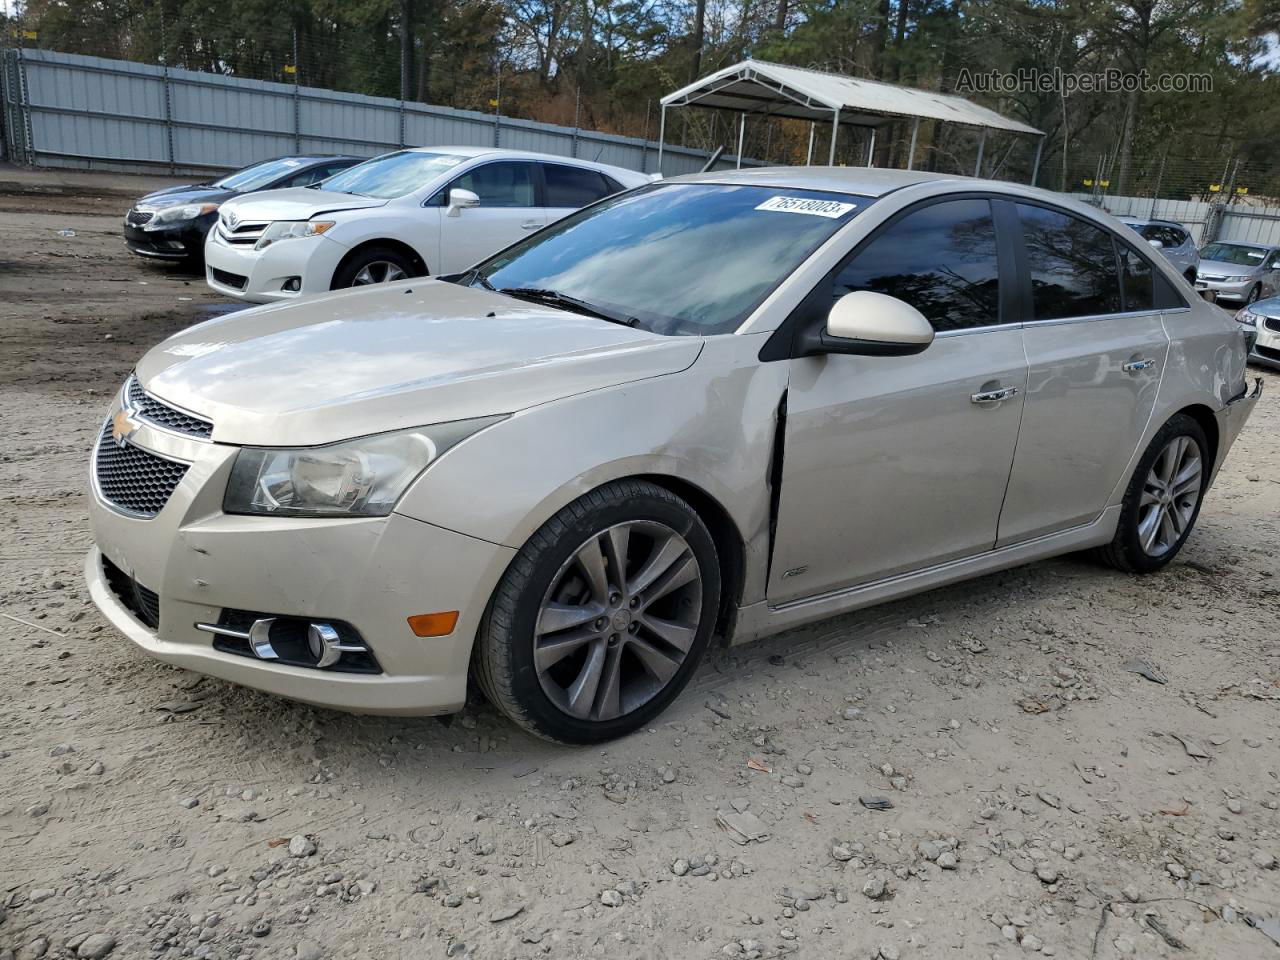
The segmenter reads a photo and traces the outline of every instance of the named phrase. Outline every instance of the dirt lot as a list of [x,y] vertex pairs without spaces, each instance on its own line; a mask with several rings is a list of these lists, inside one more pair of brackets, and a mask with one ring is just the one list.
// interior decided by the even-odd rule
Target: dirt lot
[[[1164,574],[1137,580],[1070,558],[1005,573],[714,655],[657,727],[601,750],[557,748],[524,736],[483,705],[447,721],[355,717],[308,708],[151,663],[114,634],[89,605],[78,567],[89,543],[85,512],[87,452],[109,397],[147,346],[224,306],[197,278],[127,257],[118,233],[127,182],[83,177],[60,193],[32,193],[71,179],[0,173],[0,628],[6,662],[0,672],[0,957],[410,958],[743,957],[865,958],[1112,957],[1280,958],[1280,581],[1280,377],[1262,372],[1269,388],[1208,499],[1193,540]],[[716,822],[753,813],[767,835],[744,843]],[[1125,668],[1144,657],[1168,680],[1158,684]],[[880,797],[893,807],[876,811],[860,801]],[[1247,919],[1275,923],[1269,937]]]

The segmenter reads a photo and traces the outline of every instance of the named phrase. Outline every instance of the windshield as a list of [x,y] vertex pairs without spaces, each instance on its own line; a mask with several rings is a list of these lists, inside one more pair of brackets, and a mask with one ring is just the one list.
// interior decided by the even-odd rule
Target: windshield
[[245,192],[257,190],[290,173],[298,171],[304,166],[304,161],[292,158],[281,158],[252,165],[229,175],[215,182],[213,186],[234,191]]
[[462,282],[512,289],[555,293],[627,319],[641,328],[669,335],[705,335],[731,332],[808,256],[871,202],[869,198],[808,190],[715,184],[657,184],[611,198],[570,216],[491,259],[461,278]]
[[463,162],[466,158],[454,155],[408,151],[399,151],[368,160],[339,173],[323,182],[322,190],[382,199],[395,199],[419,189],[438,176]]
[[1238,265],[1257,266],[1261,264],[1266,254],[1266,250],[1262,248],[1225,243],[1212,243],[1203,248],[1200,252],[1201,260],[1218,261]]

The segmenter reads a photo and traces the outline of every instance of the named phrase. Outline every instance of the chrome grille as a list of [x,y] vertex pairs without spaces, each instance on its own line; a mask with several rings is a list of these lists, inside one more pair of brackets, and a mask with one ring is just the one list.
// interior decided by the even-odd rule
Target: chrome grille
[[144,518],[152,518],[160,512],[187,471],[188,465],[157,456],[126,441],[118,443],[112,438],[112,424],[109,420],[104,426],[93,459],[93,467],[97,491],[104,500],[126,511]]
[[139,226],[148,222],[153,218],[154,213],[150,211],[143,211],[135,209],[131,209],[126,216],[126,222],[135,226]]
[[243,245],[256,244],[269,225],[271,221],[237,221],[234,226],[230,226],[225,219],[220,219],[218,225],[218,235],[226,243],[236,245]]
[[211,436],[213,426],[211,422],[171,407],[147,393],[138,382],[136,376],[130,376],[126,386],[126,399],[129,410],[139,418],[166,429],[185,434],[206,439]]

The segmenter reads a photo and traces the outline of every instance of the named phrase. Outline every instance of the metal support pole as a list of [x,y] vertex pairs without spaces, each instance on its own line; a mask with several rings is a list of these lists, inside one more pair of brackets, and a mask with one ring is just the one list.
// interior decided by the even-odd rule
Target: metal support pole
[[974,173],[975,178],[980,176],[987,130],[984,128],[980,135]]
[[1032,186],[1036,185],[1045,137],[1041,135],[1037,143],[1031,178],[1030,182]]
[[816,126],[816,122],[811,122],[810,127],[806,160],[806,165],[812,165],[813,154]]
[[646,101],[646,109],[642,139],[641,156],[640,173],[647,173],[647,164],[648,138],[649,123],[651,108],[651,101]]
[[875,127],[870,127],[870,138],[867,153],[866,166],[871,167],[873,163],[877,132]]
[[746,114],[745,111],[740,114],[740,118],[737,149],[736,164],[736,169],[741,169],[742,161],[742,154],[744,146],[745,128],[745,122]]
[[917,145],[920,119],[916,116],[913,125],[906,170],[913,170],[914,157]]
[[[293,102],[293,118],[295,151],[300,154],[302,150],[301,143],[300,112],[300,87],[299,50],[297,30],[295,28],[292,33],[293,47],[293,56],[292,60],[294,81]],[[400,128],[401,146],[403,146],[403,102],[401,108]]]
[[657,172],[661,175],[665,136],[665,119],[667,106],[663,103],[660,113],[660,122],[659,141],[657,161]]
[[840,112],[837,108],[833,114],[833,121],[831,142],[829,152],[829,165],[834,167],[835,163],[836,150],[838,134]]

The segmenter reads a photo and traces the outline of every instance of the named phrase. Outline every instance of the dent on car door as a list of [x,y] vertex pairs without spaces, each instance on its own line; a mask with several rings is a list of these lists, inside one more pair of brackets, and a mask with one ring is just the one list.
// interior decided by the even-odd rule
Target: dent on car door
[[994,545],[1000,508],[1016,444],[1027,367],[1019,328],[1001,325],[1001,261],[990,201],[964,197],[915,208],[879,232],[807,299],[805,323],[821,323],[836,298],[857,289],[893,295],[916,307],[934,326],[937,337],[923,353],[902,357],[827,355],[790,359],[782,477],[768,595],[773,604],[838,589],[988,550]]
[[448,192],[445,193],[440,235],[442,267],[436,272],[453,272],[467,268],[517,240],[528,232],[543,226],[545,218],[538,204],[534,164],[527,161],[498,161],[479,165],[463,173],[450,184],[448,190],[459,188],[470,191],[479,197],[478,206],[460,209],[448,207]]
[[1020,438],[998,531],[1001,546],[1090,522],[1098,517],[1124,475],[1152,412],[1169,347],[1159,307],[1178,298],[1147,253],[1091,222],[1055,208],[1020,203],[1015,205],[1026,241],[1016,246],[1025,263],[1023,304],[1028,304],[1024,335],[1030,370]]

